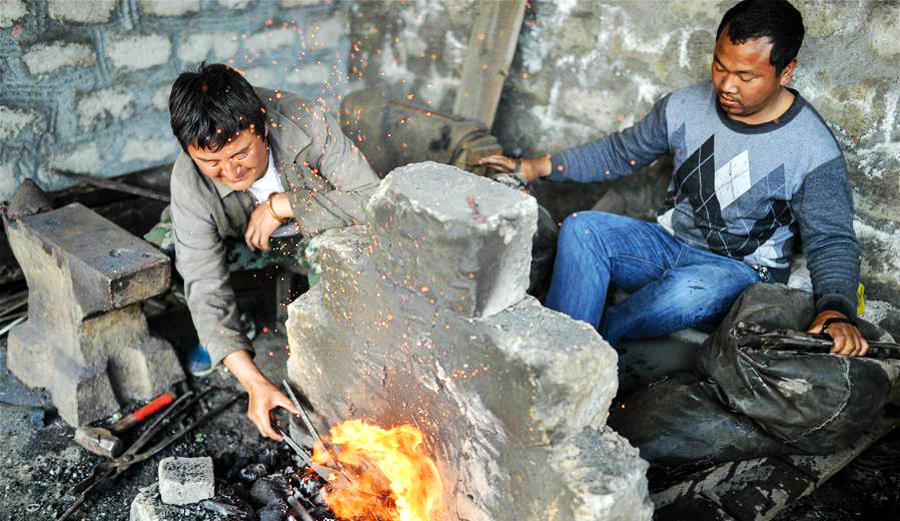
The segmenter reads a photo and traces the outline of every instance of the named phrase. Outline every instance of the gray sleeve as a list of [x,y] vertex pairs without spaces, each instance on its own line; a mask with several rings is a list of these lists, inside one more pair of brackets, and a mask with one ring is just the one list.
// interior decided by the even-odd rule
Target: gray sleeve
[[852,198],[844,158],[840,156],[823,164],[808,174],[792,200],[792,206],[797,219],[813,287],[816,311],[833,310],[839,311],[851,318],[856,318],[857,292],[860,264],[860,249],[853,227],[853,213]]
[[606,181],[627,175],[645,166],[669,152],[666,113],[666,108],[670,95],[668,95],[655,104],[651,110],[642,120],[632,127],[603,137],[593,142],[565,150],[551,156],[552,172],[548,179],[552,181],[594,182]]
[[183,279],[189,310],[201,344],[208,349],[213,366],[233,352],[243,350],[254,352],[242,330],[235,294],[229,282],[229,275],[225,260],[225,245],[211,214],[203,211],[203,204],[197,204],[197,198],[192,199],[183,189],[175,189],[173,193],[171,208],[175,249],[175,260],[176,268]]

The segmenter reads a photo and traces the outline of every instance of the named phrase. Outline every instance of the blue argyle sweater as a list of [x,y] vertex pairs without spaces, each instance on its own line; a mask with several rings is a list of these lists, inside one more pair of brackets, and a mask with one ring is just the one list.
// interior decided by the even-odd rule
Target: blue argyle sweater
[[588,182],[609,180],[629,174],[668,153],[674,157],[673,177],[658,220],[687,245],[744,261],[759,271],[763,267],[778,281],[787,282],[795,235],[799,232],[812,280],[817,311],[833,309],[855,318],[860,251],[852,225],[853,207],[844,158],[834,137],[818,113],[794,90],[795,102],[783,116],[766,124],[749,125],[730,119],[720,107],[712,84],[708,81],[673,92],[656,103],[650,113],[635,126],[551,156],[553,172],[549,180]]

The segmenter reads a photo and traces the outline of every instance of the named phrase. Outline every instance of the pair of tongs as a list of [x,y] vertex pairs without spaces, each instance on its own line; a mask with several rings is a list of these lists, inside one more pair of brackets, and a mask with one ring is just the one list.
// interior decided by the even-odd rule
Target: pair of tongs
[[344,473],[343,467],[336,457],[336,449],[324,440],[317,432],[304,408],[300,404],[292,389],[286,380],[282,380],[283,386],[289,398],[299,413],[305,427],[312,438],[322,444],[337,468],[334,468],[316,463],[312,460],[310,455],[282,429],[273,422],[273,427],[276,432],[283,437],[284,442],[300,457],[301,461],[327,482],[334,482],[339,478],[345,479],[352,487],[354,482]]

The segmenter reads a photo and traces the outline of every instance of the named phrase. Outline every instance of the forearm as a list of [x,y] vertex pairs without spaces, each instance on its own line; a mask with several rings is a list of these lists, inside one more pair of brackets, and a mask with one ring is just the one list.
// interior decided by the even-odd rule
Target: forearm
[[223,359],[223,363],[244,388],[248,390],[260,384],[270,383],[253,361],[251,353],[245,350],[239,350],[231,353]]

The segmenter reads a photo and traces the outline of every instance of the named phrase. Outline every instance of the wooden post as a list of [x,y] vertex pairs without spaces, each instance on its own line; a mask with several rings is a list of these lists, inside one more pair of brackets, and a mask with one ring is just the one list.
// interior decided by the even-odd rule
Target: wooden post
[[527,0],[481,0],[476,8],[476,15],[469,38],[467,55],[462,78],[454,104],[454,114],[479,121],[491,129],[504,82],[508,74],[524,15]]

